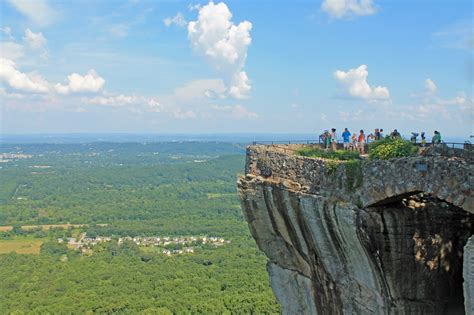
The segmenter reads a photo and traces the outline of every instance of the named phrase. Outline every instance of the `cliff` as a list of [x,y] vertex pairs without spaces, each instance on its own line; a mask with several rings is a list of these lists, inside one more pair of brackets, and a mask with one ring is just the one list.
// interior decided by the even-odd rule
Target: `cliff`
[[469,152],[440,152],[433,150],[418,156],[382,161],[338,162],[298,156],[293,152],[299,145],[255,145],[247,148],[246,174],[237,182],[243,211],[251,232],[259,247],[269,259],[267,266],[273,290],[285,314],[465,314],[474,314],[474,245],[473,238],[467,243],[474,230],[474,204],[471,189],[474,180],[472,158]]

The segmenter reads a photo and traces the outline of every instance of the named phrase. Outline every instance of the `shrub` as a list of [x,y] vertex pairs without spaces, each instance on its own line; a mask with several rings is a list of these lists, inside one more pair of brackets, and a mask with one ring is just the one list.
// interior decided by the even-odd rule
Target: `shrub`
[[399,138],[393,139],[387,137],[381,140],[369,144],[369,158],[372,159],[384,159],[382,160],[393,158],[411,156],[417,154],[418,148],[414,144],[409,141],[404,140]]
[[339,160],[344,161],[358,159],[359,157],[358,153],[356,152],[349,151],[345,150],[327,151],[324,150],[319,148],[313,148],[305,147],[307,148],[302,148],[298,150],[297,149],[297,154],[304,156],[311,157],[316,157],[328,159]]

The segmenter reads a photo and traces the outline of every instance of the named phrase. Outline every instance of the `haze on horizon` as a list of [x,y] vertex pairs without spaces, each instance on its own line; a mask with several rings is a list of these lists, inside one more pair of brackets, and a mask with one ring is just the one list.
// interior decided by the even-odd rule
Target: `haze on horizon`
[[441,131],[443,135],[467,137],[473,133],[473,44],[472,2],[468,1],[399,2],[378,0],[268,1],[263,2],[239,1],[212,2],[188,1],[94,1],[0,0],[0,72],[1,134],[77,133],[316,133],[331,127],[370,130],[381,127],[388,132],[396,128],[407,134],[411,131]]

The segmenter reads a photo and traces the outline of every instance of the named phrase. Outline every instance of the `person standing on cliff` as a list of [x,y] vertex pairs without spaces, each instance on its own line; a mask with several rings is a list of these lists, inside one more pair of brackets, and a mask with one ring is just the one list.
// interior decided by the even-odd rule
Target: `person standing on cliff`
[[337,129],[333,128],[332,127],[330,135],[331,141],[331,147],[334,152],[337,148],[337,139],[336,130]]
[[381,139],[380,134],[380,132],[378,128],[376,128],[374,134],[374,140],[376,141]]
[[396,139],[401,138],[401,134],[399,133],[397,129],[393,129],[395,130],[391,133],[391,138],[394,139]]
[[358,145],[360,154],[365,154],[365,149],[366,137],[363,130],[360,130],[360,133],[358,139]]
[[345,128],[343,134],[342,133],[343,141],[343,147],[346,151],[347,150],[349,149],[351,133],[348,130],[348,128]]
[[351,151],[357,151],[358,145],[358,139],[356,133],[353,133],[351,137]]
[[426,146],[426,141],[425,132],[421,132],[421,146],[424,147]]
[[433,146],[434,145],[436,145],[441,143],[441,136],[440,132],[436,131],[434,131],[434,135],[432,139]]

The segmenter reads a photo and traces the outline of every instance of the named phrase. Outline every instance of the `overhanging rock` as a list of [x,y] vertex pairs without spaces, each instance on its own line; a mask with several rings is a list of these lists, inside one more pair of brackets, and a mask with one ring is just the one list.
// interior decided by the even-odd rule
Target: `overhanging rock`
[[[464,246],[474,230],[474,207],[472,199],[473,167],[470,157],[427,153],[419,156],[382,161],[369,161],[338,163],[294,155],[295,145],[262,146],[257,145],[247,148],[246,176],[239,178],[238,185],[243,212],[258,246],[269,257],[268,268],[273,289],[285,314],[422,314],[464,313],[472,311],[472,288],[472,245]],[[465,279],[463,292],[463,271]]]

